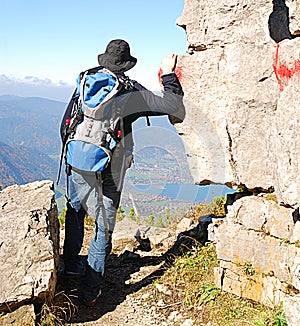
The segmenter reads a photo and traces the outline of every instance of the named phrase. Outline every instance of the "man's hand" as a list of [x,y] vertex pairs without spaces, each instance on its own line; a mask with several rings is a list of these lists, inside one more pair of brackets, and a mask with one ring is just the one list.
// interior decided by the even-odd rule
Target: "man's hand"
[[175,70],[177,59],[177,55],[175,54],[169,54],[171,55],[167,55],[162,61],[160,65],[160,69],[162,72],[162,74],[167,74],[173,72]]

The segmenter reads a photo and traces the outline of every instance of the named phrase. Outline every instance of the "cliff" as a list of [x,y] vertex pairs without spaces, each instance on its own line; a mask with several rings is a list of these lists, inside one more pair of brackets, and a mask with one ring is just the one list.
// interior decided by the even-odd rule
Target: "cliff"
[[[218,183],[249,190],[255,195],[235,201],[223,222],[215,222],[211,230],[211,236],[216,242],[220,266],[216,271],[216,283],[224,290],[271,305],[276,305],[286,300],[285,308],[289,323],[295,325],[294,313],[300,310],[300,297],[295,297],[300,292],[300,249],[299,214],[300,190],[298,160],[300,145],[298,108],[300,103],[299,83],[300,59],[299,53],[300,41],[295,35],[300,25],[300,3],[296,1],[278,1],[228,0],[219,1],[185,0],[184,11],[176,23],[186,30],[188,55],[180,57],[179,68],[186,101],[187,115],[183,124],[176,126],[184,142],[191,171],[195,182],[199,184]],[[250,265],[252,273],[245,273]]]

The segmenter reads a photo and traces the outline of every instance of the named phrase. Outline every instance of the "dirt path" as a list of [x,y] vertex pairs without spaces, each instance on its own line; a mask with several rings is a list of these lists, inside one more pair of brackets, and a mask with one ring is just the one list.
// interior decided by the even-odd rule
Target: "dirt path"
[[[77,311],[67,325],[113,325],[117,326],[126,325],[138,326],[151,325],[163,325],[167,326],[175,324],[166,317],[164,309],[156,305],[152,305],[149,301],[154,294],[155,290],[152,284],[155,278],[159,277],[166,266],[161,252],[154,252],[140,252],[134,253],[126,252],[122,255],[112,254],[108,262],[107,267],[106,283],[101,296],[95,307],[86,307],[79,304]],[[91,228],[86,230],[83,252],[83,258],[86,258],[88,245],[93,232]],[[69,291],[74,284],[67,284],[71,281],[62,278],[59,282],[60,291]]]
[[[106,278],[106,285],[99,301],[95,307],[91,308],[80,306],[70,325],[158,325],[162,325],[164,315],[159,316],[155,313],[155,309],[148,305],[147,301],[148,295],[151,291],[149,284],[151,284],[155,276],[155,272],[160,267],[159,259],[150,257],[148,258],[124,259],[113,256],[108,267],[108,275]],[[157,319],[161,319],[159,324]]]

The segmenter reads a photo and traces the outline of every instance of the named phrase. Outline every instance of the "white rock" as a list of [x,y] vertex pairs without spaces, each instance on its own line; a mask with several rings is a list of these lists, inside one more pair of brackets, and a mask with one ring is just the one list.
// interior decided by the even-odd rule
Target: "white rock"
[[0,192],[0,227],[0,304],[9,305],[42,296],[55,294],[56,278],[59,261],[59,228],[57,216],[57,208],[54,199],[53,183],[50,181],[42,181],[20,186],[13,186],[6,188]]
[[170,289],[166,286],[162,284],[156,283],[155,286],[158,291],[166,295],[172,295],[172,293]]
[[182,324],[181,322],[181,326],[191,326],[195,323],[194,322],[192,319],[189,319],[185,320]]
[[172,311],[168,317],[168,320],[172,321],[176,321],[177,319],[177,317],[179,313],[178,311]]

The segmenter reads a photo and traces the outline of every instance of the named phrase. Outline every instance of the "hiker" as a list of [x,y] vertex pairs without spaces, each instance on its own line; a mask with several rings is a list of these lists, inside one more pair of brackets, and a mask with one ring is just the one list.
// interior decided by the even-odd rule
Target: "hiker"
[[[160,67],[162,73],[163,97],[156,95],[137,82],[130,80],[124,73],[134,67],[137,61],[130,53],[130,47],[126,41],[118,39],[110,41],[103,54],[98,55],[99,66],[80,74],[77,87],[68,105],[61,124],[61,135],[64,142],[68,139],[66,152],[67,188],[68,198],[65,225],[65,237],[63,253],[64,265],[63,275],[70,277],[80,276],[80,300],[87,306],[95,305],[100,294],[104,282],[105,262],[112,248],[111,240],[114,227],[126,170],[131,166],[133,149],[132,123],[141,117],[168,115],[172,123],[183,122],[185,112],[182,100],[183,92],[179,81],[174,72],[176,65],[176,55],[170,55],[162,60]],[[111,97],[104,108],[101,117],[107,114],[108,109],[116,110],[105,123],[109,123],[116,115],[120,116],[113,125],[101,132],[101,148],[103,148],[103,156],[88,153],[90,148],[97,150],[100,149],[93,144],[83,141],[92,128],[83,132],[77,138],[76,134],[83,123],[86,123],[85,129],[89,128],[87,122],[90,118],[91,126],[97,124],[104,126],[93,115],[92,111],[85,103],[94,101],[90,83],[94,82],[98,77],[106,77],[101,80],[106,86],[101,88],[103,98]],[[84,218],[89,208],[88,197],[94,190],[94,202],[91,209],[95,215],[95,227],[94,236],[91,242],[85,272],[83,276],[83,263],[79,255],[82,246],[84,233]],[[83,95],[85,86],[90,97],[85,99],[86,102],[82,104],[84,110],[79,110],[82,114],[78,117],[73,113],[74,107],[79,107],[78,103]],[[77,166],[85,164],[91,157],[96,160],[90,173]],[[106,95],[112,93],[116,83],[120,84],[114,96]],[[92,76],[91,82],[83,81],[88,75]],[[76,128],[69,127],[75,124]],[[87,115],[91,110],[91,116]]]

